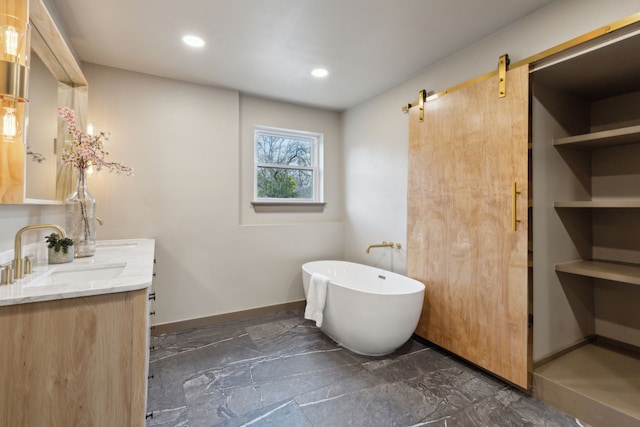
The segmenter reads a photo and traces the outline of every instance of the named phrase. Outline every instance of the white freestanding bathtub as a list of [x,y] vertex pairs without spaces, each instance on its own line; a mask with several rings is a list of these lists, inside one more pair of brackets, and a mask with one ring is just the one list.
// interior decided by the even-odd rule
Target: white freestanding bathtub
[[390,353],[402,345],[411,337],[418,323],[422,308],[425,288],[423,283],[405,276],[377,268],[344,261],[316,261],[303,264],[302,269],[304,292],[307,297],[311,273],[319,273],[331,278],[327,288],[323,320],[321,330],[340,345],[356,353],[371,356],[380,356]]

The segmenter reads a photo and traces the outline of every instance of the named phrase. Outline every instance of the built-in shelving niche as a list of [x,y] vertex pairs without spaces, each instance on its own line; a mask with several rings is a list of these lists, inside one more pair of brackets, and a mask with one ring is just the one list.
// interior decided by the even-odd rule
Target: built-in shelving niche
[[635,35],[532,72],[533,229],[534,355],[534,395],[595,426],[639,426],[640,421],[640,311],[637,307],[640,302],[640,76],[640,45],[640,36]]
[[640,191],[636,192],[640,169],[640,126],[631,126],[573,136],[558,138],[553,141],[553,146],[559,149],[568,148],[587,151],[591,156],[589,163],[592,200],[580,200],[554,201],[555,209],[590,209],[604,212],[590,212],[591,220],[591,244],[591,259],[574,260],[555,264],[556,271],[619,282],[640,285],[640,240],[634,239],[629,242],[628,234],[635,234],[640,216]]

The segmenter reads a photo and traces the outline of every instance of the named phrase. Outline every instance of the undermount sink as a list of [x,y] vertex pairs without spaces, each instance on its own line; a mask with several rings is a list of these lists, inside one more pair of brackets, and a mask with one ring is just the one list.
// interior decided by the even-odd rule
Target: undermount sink
[[76,268],[53,269],[23,284],[28,287],[33,286],[59,285],[66,285],[87,284],[98,281],[113,279],[122,273],[127,263],[122,263],[95,264],[79,266]]
[[120,249],[127,248],[131,248],[137,246],[137,242],[115,241],[101,241],[96,243],[97,248],[103,248],[107,249],[114,248]]

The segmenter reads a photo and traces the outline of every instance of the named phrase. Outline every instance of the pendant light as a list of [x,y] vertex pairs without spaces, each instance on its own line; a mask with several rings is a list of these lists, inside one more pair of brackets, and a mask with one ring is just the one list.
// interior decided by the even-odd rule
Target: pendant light
[[23,126],[25,114],[25,104],[28,99],[27,92],[30,49],[29,47],[28,0],[5,0],[0,15],[0,113],[1,117],[0,124],[0,137],[3,142],[23,142]]

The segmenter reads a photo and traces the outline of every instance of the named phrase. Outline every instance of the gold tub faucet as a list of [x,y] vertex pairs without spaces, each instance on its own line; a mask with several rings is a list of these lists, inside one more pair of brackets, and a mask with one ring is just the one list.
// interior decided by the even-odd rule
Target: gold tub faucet
[[392,248],[401,249],[401,244],[399,243],[395,244],[392,242],[388,242],[384,241],[380,244],[372,244],[367,246],[366,251],[367,254],[370,253],[370,249],[375,248],[384,247],[388,247]]

